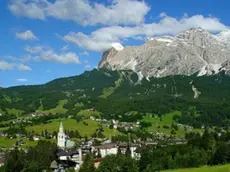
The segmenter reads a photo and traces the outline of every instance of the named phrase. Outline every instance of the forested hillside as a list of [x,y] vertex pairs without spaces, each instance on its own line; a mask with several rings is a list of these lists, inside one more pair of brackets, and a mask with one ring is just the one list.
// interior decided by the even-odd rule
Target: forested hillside
[[46,84],[34,86],[23,86],[0,89],[0,109],[4,114],[15,115],[12,111],[20,112],[20,115],[26,115],[37,110],[46,111],[61,106],[67,110],[65,112],[71,115],[75,115],[82,109],[94,108],[101,113],[104,118],[119,118],[119,116],[125,117],[126,112],[135,111],[141,113],[150,113],[160,115],[176,110],[181,111],[182,115],[177,118],[178,122],[200,127],[203,125],[214,125],[223,127],[227,127],[230,123],[230,77],[221,72],[218,75],[198,77],[194,76],[170,76],[162,78],[152,78],[140,80],[136,74],[129,71],[111,71],[103,69],[99,70],[95,69],[89,72],[86,72],[78,76],[57,79]]

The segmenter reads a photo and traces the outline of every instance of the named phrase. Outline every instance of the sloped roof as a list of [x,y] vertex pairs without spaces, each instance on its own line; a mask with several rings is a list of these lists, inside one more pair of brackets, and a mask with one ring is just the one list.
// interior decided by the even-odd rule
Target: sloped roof
[[80,153],[76,150],[62,150],[58,152],[57,155],[58,156],[71,156],[77,154],[78,154]]
[[115,143],[105,143],[105,144],[97,146],[94,147],[97,149],[109,149],[117,147],[117,144]]

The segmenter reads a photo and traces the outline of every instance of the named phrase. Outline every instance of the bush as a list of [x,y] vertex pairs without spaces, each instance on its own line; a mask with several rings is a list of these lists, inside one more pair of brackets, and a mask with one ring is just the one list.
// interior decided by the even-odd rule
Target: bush
[[163,128],[167,129],[171,128],[167,125],[163,125]]

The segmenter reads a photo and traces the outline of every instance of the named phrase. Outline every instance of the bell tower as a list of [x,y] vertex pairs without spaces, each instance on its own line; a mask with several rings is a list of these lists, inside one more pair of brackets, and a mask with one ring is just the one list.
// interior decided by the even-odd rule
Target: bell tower
[[64,132],[64,128],[61,120],[59,127],[59,130],[57,140],[58,138],[57,142],[57,146],[61,148],[65,148],[66,146],[66,137]]

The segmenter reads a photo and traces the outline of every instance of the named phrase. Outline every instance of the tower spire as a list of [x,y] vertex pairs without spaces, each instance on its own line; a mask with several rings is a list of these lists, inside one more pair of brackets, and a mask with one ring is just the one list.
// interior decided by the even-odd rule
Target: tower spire
[[66,136],[64,132],[64,129],[62,121],[60,121],[59,130],[58,135],[57,139],[58,137],[57,144],[59,148],[65,148],[66,146]]
[[62,121],[61,120],[59,127],[59,132],[63,133],[64,131],[64,129]]

